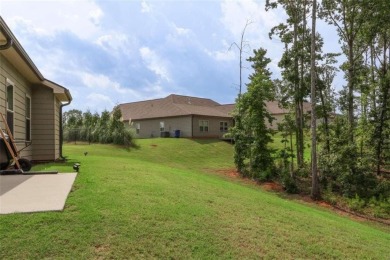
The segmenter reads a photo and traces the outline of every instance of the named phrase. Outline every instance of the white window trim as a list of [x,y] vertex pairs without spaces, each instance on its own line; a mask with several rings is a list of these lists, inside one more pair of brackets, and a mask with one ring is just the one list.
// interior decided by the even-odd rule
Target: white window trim
[[[199,130],[200,132],[209,132],[209,120],[199,120]],[[207,127],[207,131],[205,129],[205,127]]]
[[[224,133],[228,132],[228,128],[229,126],[228,121],[220,121],[220,132]],[[221,127],[221,123],[222,125],[222,130]],[[225,128],[225,124],[226,126],[226,131]]]
[[[8,112],[12,113],[13,118],[12,122],[12,126],[8,125],[8,126],[11,130],[12,135],[16,134],[15,133],[15,86],[14,82],[7,78],[6,80],[6,90],[5,88],[6,94],[5,92],[6,98],[5,102],[6,118],[7,122],[8,120]],[[8,90],[7,88],[10,86],[12,86],[12,110],[8,109]]]
[[[6,78],[6,105],[5,103],[6,107],[6,111],[14,112],[15,98],[15,85],[11,80],[7,79]],[[8,109],[8,90],[7,88],[10,86],[12,86],[12,93],[13,91],[12,99],[12,103],[13,105],[12,110]]]
[[164,121],[160,121],[160,132],[164,132],[165,130],[165,122]]

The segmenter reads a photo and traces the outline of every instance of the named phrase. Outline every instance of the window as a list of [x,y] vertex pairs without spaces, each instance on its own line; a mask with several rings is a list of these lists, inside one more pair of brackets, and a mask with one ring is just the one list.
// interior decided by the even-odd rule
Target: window
[[228,130],[228,122],[224,121],[221,121],[220,124],[220,132],[227,132]]
[[208,132],[209,128],[209,121],[205,120],[199,120],[199,128],[200,132]]
[[25,129],[26,133],[25,138],[26,141],[31,141],[31,98],[28,96],[26,96],[25,101]]
[[14,86],[9,83],[8,84],[10,85],[7,85],[6,99],[7,105],[6,103],[7,111],[7,124],[13,136],[14,132]]
[[140,132],[140,123],[136,123],[136,134],[139,134]]
[[161,121],[160,124],[160,132],[166,131],[165,130],[165,125],[163,121]]

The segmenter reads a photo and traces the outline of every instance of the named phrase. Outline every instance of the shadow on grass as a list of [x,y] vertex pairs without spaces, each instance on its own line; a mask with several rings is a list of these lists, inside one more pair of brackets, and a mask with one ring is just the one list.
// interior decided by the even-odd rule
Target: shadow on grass
[[199,144],[209,144],[218,143],[224,140],[212,138],[191,138],[193,139],[188,139],[191,140]]

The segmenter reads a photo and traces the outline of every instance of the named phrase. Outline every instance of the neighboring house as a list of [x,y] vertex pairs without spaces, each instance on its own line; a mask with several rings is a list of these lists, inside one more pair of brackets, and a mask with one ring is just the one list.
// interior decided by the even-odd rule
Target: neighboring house
[[[69,104],[72,99],[70,92],[65,88],[55,83],[44,78],[1,17],[0,18],[0,112],[4,115],[16,141],[19,150],[28,145],[30,145],[21,152],[21,156],[34,161],[52,161],[61,158],[62,154],[62,107]],[[0,127],[5,130],[5,125],[0,121]]]
[[[134,129],[138,137],[143,138],[166,136],[175,136],[176,130],[180,130],[180,136],[194,138],[204,137],[215,138],[221,138],[233,124],[233,120],[232,113],[236,104],[222,105],[212,100],[203,98],[177,95],[172,94],[164,98],[130,103],[120,104],[119,107],[121,109],[123,121],[130,127]],[[277,124],[281,122],[285,116],[289,111],[278,106],[278,102],[267,102],[266,105],[268,110],[275,119],[269,127],[277,130]],[[310,103],[305,102],[303,105],[305,115],[310,111]]]
[[139,138],[146,138],[164,136],[174,136],[178,129],[181,137],[200,138],[219,138],[223,136],[233,124],[233,119],[230,113],[234,109],[234,104],[222,105],[214,101],[209,99],[185,96],[177,95],[172,94],[164,98],[123,104],[118,105],[122,113],[123,121],[135,130]]
[[[266,102],[267,109],[274,119],[273,118],[272,125],[269,127],[275,130],[278,128],[278,124],[282,122],[285,116],[290,112],[288,109],[282,108],[279,105],[277,101],[268,101],[270,102]],[[303,111],[304,115],[310,115],[311,111],[311,104],[308,102],[303,102]],[[310,125],[310,120],[308,122]],[[295,117],[292,118],[295,120]]]

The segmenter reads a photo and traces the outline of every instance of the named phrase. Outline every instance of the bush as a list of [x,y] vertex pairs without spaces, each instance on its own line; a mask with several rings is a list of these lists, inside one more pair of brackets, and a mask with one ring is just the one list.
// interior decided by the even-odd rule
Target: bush
[[[111,143],[121,145],[125,145],[128,147],[135,147],[134,140],[135,133],[131,129],[127,129],[121,119],[122,115],[120,110],[117,106],[111,114],[107,111],[103,111],[100,117],[97,113],[95,116],[88,112],[84,113],[79,127],[77,128],[72,125],[70,125],[65,122],[64,127],[64,140],[69,142],[72,141],[81,141],[106,144]],[[72,114],[82,115],[81,111],[77,112],[77,111]]]
[[352,210],[358,212],[362,212],[366,204],[365,200],[362,199],[356,194],[354,198],[349,199],[348,203],[348,207]]
[[281,170],[280,173],[281,171],[280,175],[281,183],[287,193],[294,194],[298,193],[299,191],[295,178],[291,176],[289,172],[286,170]]

